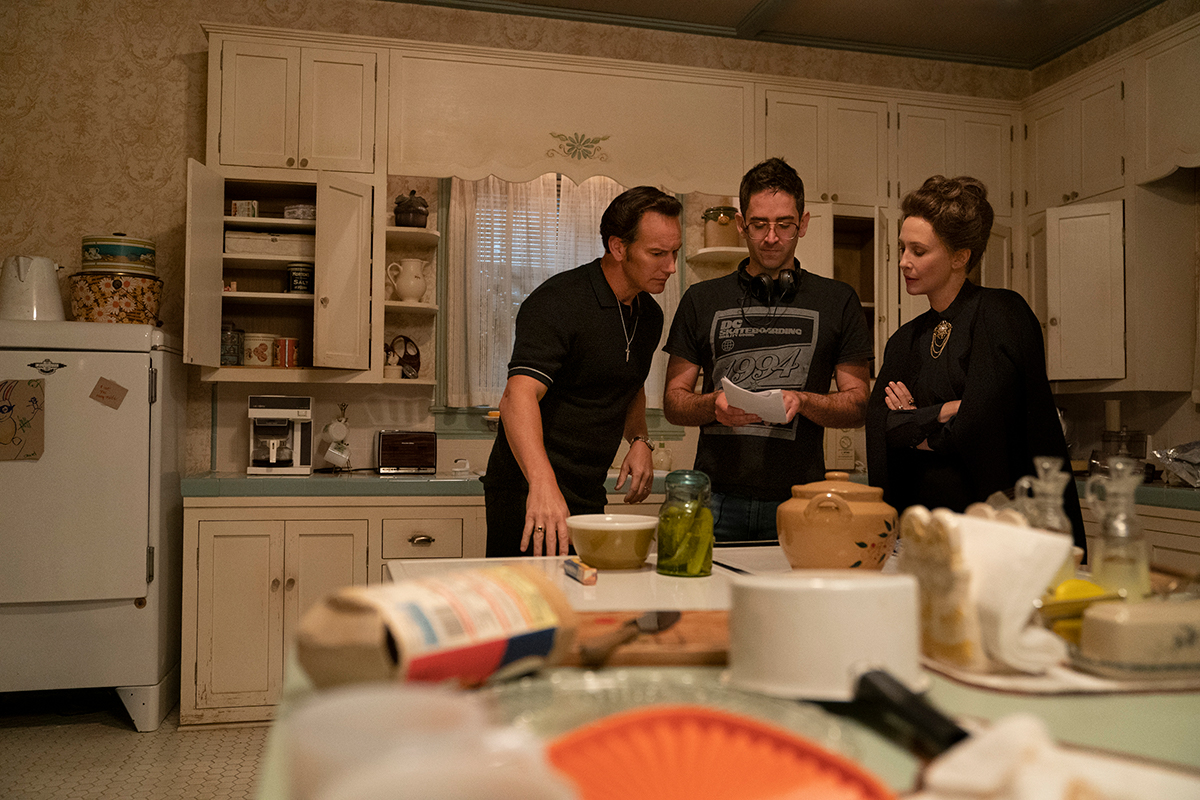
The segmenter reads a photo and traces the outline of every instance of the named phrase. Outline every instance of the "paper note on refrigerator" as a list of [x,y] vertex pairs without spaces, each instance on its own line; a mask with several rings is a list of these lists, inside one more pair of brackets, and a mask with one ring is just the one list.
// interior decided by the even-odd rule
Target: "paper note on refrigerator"
[[782,390],[775,389],[754,392],[743,389],[732,382],[727,378],[722,378],[722,387],[726,394],[730,405],[759,416],[765,422],[777,424],[782,424],[787,421]]

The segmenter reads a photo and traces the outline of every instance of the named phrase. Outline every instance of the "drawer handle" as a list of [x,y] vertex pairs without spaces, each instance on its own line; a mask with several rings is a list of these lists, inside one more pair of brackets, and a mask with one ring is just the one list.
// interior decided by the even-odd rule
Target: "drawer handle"
[[424,534],[415,534],[407,540],[414,546],[423,547],[429,547],[435,543],[435,538]]

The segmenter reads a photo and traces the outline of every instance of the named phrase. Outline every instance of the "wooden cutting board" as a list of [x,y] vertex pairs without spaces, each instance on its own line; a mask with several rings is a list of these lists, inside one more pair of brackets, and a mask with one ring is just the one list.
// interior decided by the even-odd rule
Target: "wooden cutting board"
[[[682,611],[679,621],[667,630],[653,634],[641,634],[634,640],[617,648],[606,662],[606,666],[722,666],[727,663],[728,641],[728,611]],[[611,632],[627,622],[638,617],[643,612],[581,612],[579,616],[579,627],[571,650],[563,662],[563,666],[579,666],[580,643]]]

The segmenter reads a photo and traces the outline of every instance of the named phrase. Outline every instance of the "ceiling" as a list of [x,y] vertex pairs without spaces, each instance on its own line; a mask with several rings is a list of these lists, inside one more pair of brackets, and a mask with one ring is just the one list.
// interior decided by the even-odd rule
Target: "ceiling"
[[406,0],[419,4],[536,17],[579,21],[785,44],[944,60],[1021,69],[1035,68],[1154,6],[1164,0],[523,0]]

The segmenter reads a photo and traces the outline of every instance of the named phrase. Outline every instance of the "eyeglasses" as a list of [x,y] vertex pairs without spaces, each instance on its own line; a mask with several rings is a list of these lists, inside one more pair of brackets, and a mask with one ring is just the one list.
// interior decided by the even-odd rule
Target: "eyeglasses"
[[769,232],[773,228],[778,239],[786,241],[796,238],[798,233],[798,224],[794,222],[774,222],[752,221],[746,224],[747,237],[754,241],[760,241],[766,238]]

